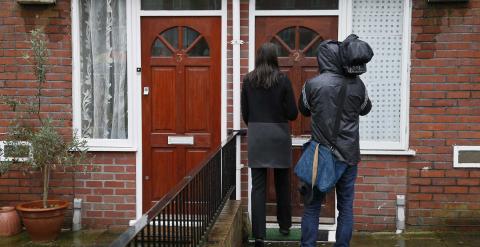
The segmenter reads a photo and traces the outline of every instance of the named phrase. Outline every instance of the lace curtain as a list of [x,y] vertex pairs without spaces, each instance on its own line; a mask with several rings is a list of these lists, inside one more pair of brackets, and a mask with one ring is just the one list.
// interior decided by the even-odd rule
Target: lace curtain
[[127,49],[126,16],[126,0],[80,0],[80,41],[81,91],[81,133],[83,138],[106,139],[128,139],[127,88],[127,73],[126,69]]

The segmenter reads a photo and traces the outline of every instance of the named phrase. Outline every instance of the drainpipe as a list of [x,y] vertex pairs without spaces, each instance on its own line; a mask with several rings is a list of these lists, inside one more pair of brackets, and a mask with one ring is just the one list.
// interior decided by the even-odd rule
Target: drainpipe
[[405,195],[397,195],[396,206],[397,206],[396,213],[396,228],[397,228],[396,232],[397,234],[401,234],[405,229]]
[[81,215],[82,203],[82,199],[76,198],[74,198],[74,204],[73,221],[73,225],[72,229],[73,231],[77,231],[81,230],[82,227],[81,222]]
[[[231,41],[233,54],[233,66],[232,70],[233,76],[233,130],[240,130],[240,45],[244,43],[240,38],[240,0],[232,0],[232,32],[233,40]],[[237,145],[236,154],[236,200],[241,200],[241,170],[242,166],[240,162],[241,147],[240,136],[237,136],[236,141],[236,147]]]

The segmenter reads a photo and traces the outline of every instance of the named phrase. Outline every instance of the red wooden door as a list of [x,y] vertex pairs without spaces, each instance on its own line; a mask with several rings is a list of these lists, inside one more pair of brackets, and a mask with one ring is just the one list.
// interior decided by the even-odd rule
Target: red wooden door
[[[338,17],[256,17],[256,49],[263,43],[270,42],[277,44],[279,48],[279,63],[281,70],[290,78],[298,103],[298,97],[300,93],[304,82],[308,79],[318,74],[318,66],[316,58],[316,50],[321,41],[328,39],[337,39],[338,33]],[[303,212],[303,207],[300,196],[297,189],[298,181],[292,170],[291,177],[292,182],[291,184],[293,220],[298,222]],[[275,199],[275,193],[273,179],[273,172],[268,173],[267,204],[267,220],[271,221],[275,221],[276,210]],[[334,193],[329,193],[322,207],[321,220],[322,223],[334,223],[335,211],[335,197]],[[291,124],[293,137],[310,137],[310,118],[299,116],[299,118]],[[301,152],[300,147],[293,147],[293,163],[294,165],[300,156]]]
[[142,63],[142,82],[143,94],[142,98],[143,174],[143,206],[144,212],[161,198],[173,187],[191,170],[195,167],[214,149],[220,145],[220,68],[221,56],[220,42],[221,22],[219,17],[142,17],[141,21]]

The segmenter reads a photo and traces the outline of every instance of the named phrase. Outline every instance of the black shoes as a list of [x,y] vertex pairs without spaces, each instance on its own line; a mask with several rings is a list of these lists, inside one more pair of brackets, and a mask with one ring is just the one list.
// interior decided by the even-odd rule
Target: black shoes
[[[258,238],[256,239],[255,240],[255,245],[253,246],[258,247],[263,247],[265,246],[264,239]],[[279,228],[279,230],[280,234],[284,236],[288,236],[290,233],[290,229],[288,228]]]
[[264,247],[264,240],[262,239],[255,239],[255,247]]

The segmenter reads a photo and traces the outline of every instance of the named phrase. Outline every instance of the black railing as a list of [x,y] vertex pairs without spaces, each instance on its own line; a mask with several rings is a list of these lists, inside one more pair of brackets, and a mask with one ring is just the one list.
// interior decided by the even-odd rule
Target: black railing
[[235,194],[236,150],[238,132],[233,132],[221,146],[200,165],[186,176],[170,191],[133,225],[117,238],[110,246],[112,247],[135,246],[200,246],[205,243],[209,232],[226,201]]

